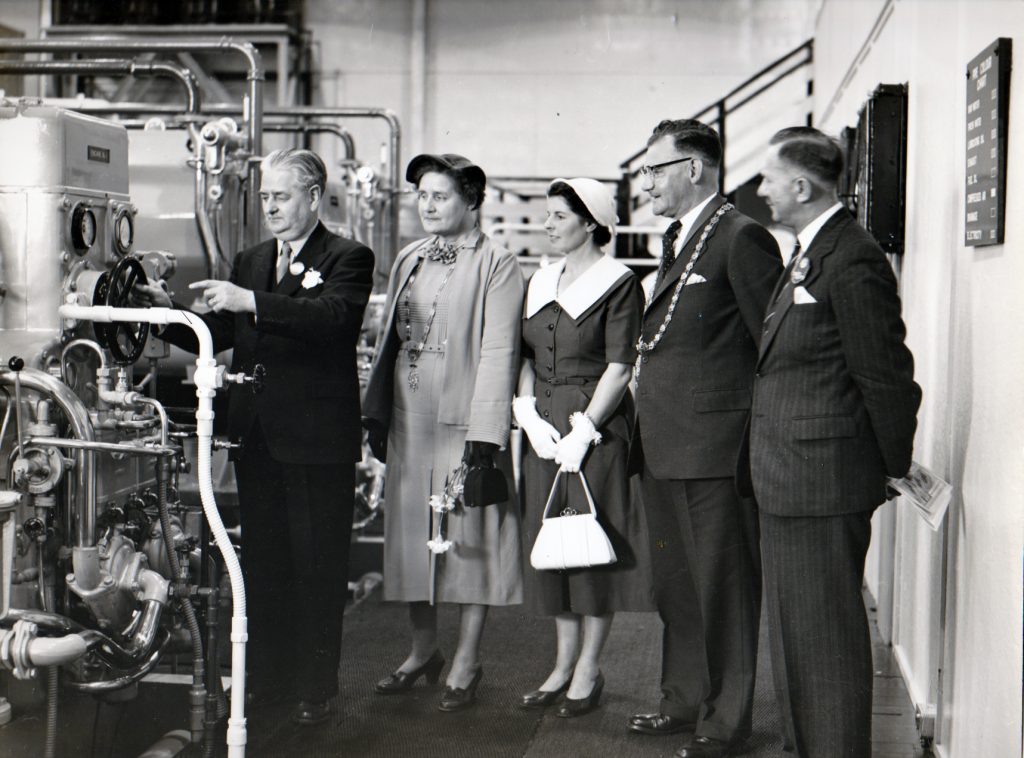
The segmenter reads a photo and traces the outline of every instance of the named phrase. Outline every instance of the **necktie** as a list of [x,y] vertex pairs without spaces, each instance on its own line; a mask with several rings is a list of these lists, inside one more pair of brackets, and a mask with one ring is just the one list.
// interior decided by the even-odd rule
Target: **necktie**
[[277,263],[276,276],[276,282],[280,283],[288,271],[290,263],[291,249],[289,242],[284,242],[281,247]]
[[764,319],[764,330],[767,331],[769,324],[777,309],[778,304],[783,301],[785,296],[789,294],[792,290],[794,285],[791,280],[791,275],[797,264],[802,256],[802,249],[798,239],[788,263],[776,286],[769,310]]
[[663,243],[662,260],[659,273],[664,274],[671,266],[675,259],[675,244],[681,228],[681,222],[677,219],[667,228],[663,238]]

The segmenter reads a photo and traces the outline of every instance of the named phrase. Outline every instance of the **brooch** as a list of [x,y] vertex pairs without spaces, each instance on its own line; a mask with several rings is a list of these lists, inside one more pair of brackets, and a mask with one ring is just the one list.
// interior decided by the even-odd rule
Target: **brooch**
[[791,273],[790,279],[793,284],[798,284],[806,278],[811,268],[811,263],[809,259],[803,256],[797,263],[794,269]]
[[307,269],[301,283],[301,286],[306,289],[311,289],[323,283],[323,278],[320,272],[315,269]]
[[290,274],[294,276],[298,276],[303,273],[305,269],[302,263],[298,261],[292,261],[289,265],[288,269]]

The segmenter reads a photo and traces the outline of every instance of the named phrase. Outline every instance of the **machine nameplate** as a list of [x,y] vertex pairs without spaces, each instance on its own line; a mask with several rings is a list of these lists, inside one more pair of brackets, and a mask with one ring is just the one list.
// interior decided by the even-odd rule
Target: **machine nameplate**
[[87,154],[88,160],[106,163],[110,164],[110,149],[89,145],[87,147]]

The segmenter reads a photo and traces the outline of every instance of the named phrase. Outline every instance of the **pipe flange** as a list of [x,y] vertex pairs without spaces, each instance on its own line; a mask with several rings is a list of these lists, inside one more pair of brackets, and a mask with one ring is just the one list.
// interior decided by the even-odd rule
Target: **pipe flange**
[[14,625],[10,639],[10,647],[5,651],[0,650],[0,656],[6,651],[7,655],[3,655],[4,662],[9,664],[15,678],[23,680],[31,679],[36,676],[36,668],[32,665],[29,653],[29,646],[36,637],[38,628],[36,624],[23,620],[18,620]]

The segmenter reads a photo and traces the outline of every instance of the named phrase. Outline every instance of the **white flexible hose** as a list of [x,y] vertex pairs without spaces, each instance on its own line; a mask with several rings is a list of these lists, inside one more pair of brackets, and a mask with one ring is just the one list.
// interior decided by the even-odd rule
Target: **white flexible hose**
[[245,712],[245,664],[247,633],[246,596],[240,565],[216,506],[213,486],[211,460],[213,419],[214,415],[212,404],[217,387],[217,374],[211,333],[203,321],[190,312],[167,308],[116,308],[109,306],[62,305],[58,311],[63,318],[104,322],[147,322],[153,324],[179,323],[189,327],[196,335],[199,345],[195,377],[198,406],[196,413],[198,442],[198,479],[204,512],[227,569],[232,590],[233,609],[231,635],[232,649],[232,671],[231,706],[227,729],[228,758],[244,758],[247,739]]

